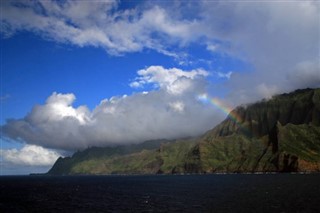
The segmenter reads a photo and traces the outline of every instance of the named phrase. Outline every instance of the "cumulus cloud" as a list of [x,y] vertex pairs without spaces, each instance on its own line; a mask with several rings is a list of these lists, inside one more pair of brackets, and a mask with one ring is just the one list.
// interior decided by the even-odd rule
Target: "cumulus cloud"
[[28,118],[30,122],[42,123],[48,121],[54,121],[52,122],[58,121],[66,117],[72,119],[76,121],[81,125],[86,123],[89,119],[88,114],[89,111],[87,107],[81,106],[75,109],[71,105],[75,100],[74,94],[57,94],[55,91],[47,100],[45,106],[35,106],[32,111]]
[[186,91],[184,90],[192,89],[192,82],[195,78],[208,76],[209,74],[208,72],[202,69],[194,70],[186,72],[180,69],[174,68],[166,69],[161,66],[151,66],[146,69],[142,69],[137,72],[139,76],[129,85],[132,87],[142,87],[146,84],[153,84],[163,89],[172,94],[180,94]]
[[189,136],[196,136],[201,134],[211,128],[225,116],[220,112],[198,100],[197,96],[206,92],[206,84],[205,77],[208,73],[203,70],[196,70],[186,71],[175,68],[167,69],[160,66],[152,66],[142,70],[139,70],[137,79],[139,84],[144,85],[149,84],[154,85],[158,85],[158,87],[148,92],[138,92],[131,95],[120,96],[102,100],[98,106],[91,111],[85,106],[80,106],[76,108],[72,106],[75,96],[72,94],[65,94],[53,93],[47,100],[45,104],[35,106],[29,114],[24,119],[10,120],[2,127],[4,136],[16,140],[51,148],[70,150],[83,149],[92,146],[104,146],[121,144],[142,142],[148,140],[165,138],[170,139]]
[[[270,97],[275,93],[285,92],[302,87],[320,87],[319,40],[320,36],[319,1],[265,1],[261,2],[245,1],[230,2],[226,1],[192,1],[192,7],[186,2],[175,2],[175,4],[148,3],[132,8],[121,8],[118,1],[101,1],[92,3],[88,1],[67,1],[62,3],[57,1],[2,1],[1,31],[4,36],[11,36],[21,30],[31,31],[47,39],[79,46],[91,46],[103,48],[110,54],[115,55],[142,51],[147,48],[175,58],[182,57],[175,50],[193,44],[200,44],[207,51],[241,60],[250,65],[250,70],[239,72],[235,71],[222,73],[216,72],[217,76],[228,80],[218,87],[227,92],[226,101],[235,104],[246,103],[265,97]],[[196,135],[211,127],[224,116],[204,105],[196,99],[197,95],[206,93],[206,82],[203,78],[209,73],[202,69],[193,69],[188,72],[177,68],[167,69],[160,66],[152,66],[138,71],[138,77],[129,85],[134,88],[141,88],[152,84],[156,90],[125,96],[105,99],[91,112],[85,105],[77,108],[71,106],[76,97],[72,94],[52,94],[44,105],[35,106],[25,118],[8,121],[3,127],[4,132],[7,137],[49,147],[68,149],[84,148],[94,145],[98,146],[130,142],[135,142],[157,138],[171,138],[189,135]]]
[[[245,72],[238,75],[225,75],[229,82],[224,89],[229,91],[229,100],[233,100],[234,104],[256,100],[263,97],[266,93],[263,88],[272,88],[272,92],[284,92],[301,87],[312,87],[319,86],[319,67],[320,7],[318,1],[264,1],[260,2],[246,1],[229,2],[225,1],[200,1],[190,4],[186,1],[169,4],[158,2],[144,2],[133,8],[121,8],[121,1],[100,1],[96,2],[67,0],[62,3],[55,1],[2,1],[1,31],[3,35],[9,36],[21,30],[28,30],[54,41],[74,44],[80,46],[91,46],[104,48],[108,53],[114,55],[140,51],[144,49],[153,49],[161,53],[175,58],[183,64],[187,61],[181,48],[193,43],[198,43],[206,46],[206,50],[242,60],[253,68],[249,72]],[[141,73],[141,77],[132,83],[131,87],[139,87],[146,81],[150,81],[147,75]],[[302,82],[298,79],[303,75]],[[303,65],[309,63],[313,66]]]
[[51,166],[57,159],[60,155],[60,154],[55,151],[47,149],[44,148],[39,146],[33,145],[25,145],[25,146],[20,149],[21,150],[15,149],[1,150],[0,154],[3,159],[4,162],[16,165],[23,166]]
[[72,1],[68,0],[62,3],[54,1],[6,1],[1,4],[3,15],[1,16],[2,32],[5,36],[10,36],[21,30],[28,30],[36,33],[54,41],[70,43],[80,46],[89,46],[102,47],[110,54],[116,55],[128,52],[140,51],[145,48],[154,49],[164,54],[179,58],[176,54],[172,53],[166,49],[165,40],[168,43],[179,40],[184,40],[186,36],[191,34],[189,28],[194,24],[190,21],[176,20],[172,19],[165,9],[157,6],[150,7],[144,10],[137,8],[119,10],[119,1],[114,0],[108,1],[96,1],[93,3],[89,1]]

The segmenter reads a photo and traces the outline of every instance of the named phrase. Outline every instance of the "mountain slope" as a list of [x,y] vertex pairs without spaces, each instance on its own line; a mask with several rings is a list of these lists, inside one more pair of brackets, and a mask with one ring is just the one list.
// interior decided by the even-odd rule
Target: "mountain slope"
[[199,164],[204,172],[284,172],[307,171],[320,171],[319,157],[320,155],[320,89],[305,89],[286,94],[278,95],[267,101],[262,101],[251,105],[238,107],[232,111],[224,121],[213,129],[207,132],[201,139],[198,144],[202,154]]
[[213,137],[224,136],[231,135],[235,133],[241,133],[251,137],[260,137],[269,133],[278,121],[283,125],[285,125],[289,123],[298,125],[299,124],[308,124],[318,126],[320,126],[320,89],[303,89],[287,94],[278,95],[267,101],[265,100],[246,106],[240,106],[233,110],[223,122],[207,133]]
[[183,172],[184,170],[182,162],[185,162],[188,151],[196,144],[195,140],[172,141],[166,140],[158,140],[156,141],[150,141],[135,145],[114,147],[102,148],[93,147],[80,152],[76,152],[72,157],[59,158],[47,174],[54,174],[52,175],[61,174],[65,175],[70,174],[145,174],[166,173]]
[[269,100],[265,100],[246,106],[240,106],[233,110],[225,120],[214,128],[206,133],[202,137],[195,139],[170,141],[162,140],[143,143],[139,145],[123,146],[108,148],[91,148],[76,153],[71,157],[59,158],[48,174],[145,174],[168,173],[203,173],[226,172],[311,172],[320,171],[320,89],[305,89],[286,94],[278,95]]

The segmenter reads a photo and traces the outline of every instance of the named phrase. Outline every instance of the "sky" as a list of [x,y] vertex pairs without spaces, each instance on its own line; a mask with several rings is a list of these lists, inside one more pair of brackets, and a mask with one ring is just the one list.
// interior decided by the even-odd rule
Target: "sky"
[[0,175],[23,174],[47,171],[59,156],[67,156],[78,150],[94,146],[111,146],[129,144],[158,139],[169,139],[199,136],[226,118],[228,110],[240,104],[251,103],[278,93],[290,92],[296,89],[320,87],[320,3],[315,1],[156,1],[111,0],[107,1],[9,1],[1,1],[1,47],[0,66],[1,76],[0,89],[1,115],[0,120],[1,130]]

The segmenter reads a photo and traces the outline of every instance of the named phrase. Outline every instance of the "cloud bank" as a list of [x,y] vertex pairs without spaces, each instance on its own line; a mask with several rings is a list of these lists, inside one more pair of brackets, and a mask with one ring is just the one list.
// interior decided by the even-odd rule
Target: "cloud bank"
[[178,68],[166,69],[161,66],[152,66],[138,71],[138,77],[130,84],[134,87],[137,83],[141,87],[147,84],[151,84],[155,89],[148,92],[138,92],[131,95],[121,96],[103,100],[96,108],[91,111],[85,106],[80,106],[76,108],[72,105],[75,100],[75,94],[66,94],[54,93],[49,97],[44,105],[37,105],[32,110],[24,119],[10,120],[2,127],[5,136],[12,139],[51,148],[70,150],[83,149],[92,146],[103,146],[142,142],[148,140],[165,138],[170,139],[191,136],[196,136],[211,128],[224,117],[220,112],[209,106],[204,104],[197,99],[198,94],[206,93],[206,82],[204,78],[208,75],[208,71],[200,70],[185,71]]
[[[213,9],[208,1],[206,20],[212,20],[212,24],[209,28],[209,34],[214,35],[223,36],[225,40],[231,42],[231,47],[223,47],[225,51],[252,64],[252,70],[245,73],[233,73],[226,86],[229,91],[229,99],[236,103],[243,103],[261,98],[268,97],[276,93],[288,92],[299,88],[314,87],[320,87],[320,61],[319,56],[320,48],[319,44],[320,40],[320,5],[318,1],[274,1],[270,2],[238,2],[234,4],[223,3]],[[224,26],[215,24],[222,23],[213,20],[219,16],[223,20]],[[209,12],[216,14],[211,16]]]
[[[151,49],[179,60],[186,55],[192,55],[192,52],[184,52],[189,45],[198,44],[211,53],[214,61],[214,53],[241,60],[250,65],[250,69],[240,72],[233,70],[224,75],[228,80],[217,87],[226,92],[225,100],[235,105],[249,102],[275,94],[305,87],[320,87],[320,62],[319,58],[320,18],[320,7],[318,1],[272,1],[268,2],[238,1],[234,2],[222,1],[186,1],[169,4],[159,1],[146,2],[130,8],[122,7],[120,1],[100,1],[93,3],[86,1],[66,1],[62,3],[57,1],[2,1],[1,31],[2,35],[9,37],[20,31],[30,31],[46,39],[82,47],[89,46],[104,48],[109,55],[121,55],[131,52],[140,52],[146,49]],[[75,150],[94,145],[99,146],[142,141],[157,138],[170,138],[195,135],[199,134],[216,124],[223,116],[211,107],[204,105],[195,98],[199,94],[206,93],[208,84],[205,78],[210,72],[199,68],[187,72],[177,68],[167,69],[160,66],[152,66],[138,71],[138,76],[129,86],[139,89],[151,84],[155,89],[126,96],[113,97],[102,101],[92,112],[86,106],[74,107],[75,95],[54,93],[49,97],[44,105],[35,106],[30,113],[21,119],[8,121],[2,128],[6,136],[13,139],[48,147]]]
[[22,149],[18,150],[17,149],[1,150],[0,155],[6,163],[8,163],[20,166],[51,166],[57,159],[60,155],[60,154],[55,151],[43,148],[44,147],[33,145],[25,145]]

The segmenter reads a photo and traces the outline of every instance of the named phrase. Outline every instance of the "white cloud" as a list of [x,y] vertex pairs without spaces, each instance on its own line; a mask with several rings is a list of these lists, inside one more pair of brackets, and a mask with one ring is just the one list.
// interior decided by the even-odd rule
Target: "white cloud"
[[166,138],[170,139],[183,137],[200,135],[212,127],[224,118],[223,114],[212,107],[205,105],[197,99],[198,94],[206,93],[206,82],[204,78],[208,73],[203,70],[186,71],[175,68],[167,69],[160,66],[153,66],[138,71],[140,83],[143,85],[148,84],[157,84],[159,88],[146,92],[136,93],[129,95],[120,96],[102,100],[98,106],[92,111],[88,110],[86,106],[80,106],[75,108],[71,105],[75,99],[74,94],[62,94],[54,93],[49,97],[44,105],[35,106],[32,110],[25,118],[14,120],[10,120],[2,127],[4,136],[16,140],[21,140],[29,144],[36,144],[44,147],[71,150],[83,149],[92,146],[104,146],[118,144],[135,143],[153,139],[159,139]]
[[15,149],[1,150],[1,158],[2,156],[4,162],[16,165],[25,166],[50,166],[56,161],[59,156],[60,158],[60,154],[55,151],[47,149],[44,148],[39,146],[33,145],[25,145],[25,146],[20,149],[21,150]]
[[[28,30],[54,41],[69,43],[80,46],[92,46],[104,48],[108,53],[114,55],[140,51],[146,48],[153,49],[161,53],[175,58],[179,64],[186,64],[189,52],[182,54],[183,50],[179,48],[198,43],[207,45],[206,49],[215,53],[226,55],[242,60],[251,65],[252,69],[250,73],[244,73],[237,75],[224,75],[231,80],[225,89],[229,90],[229,96],[236,104],[259,99],[263,93],[251,90],[265,84],[266,88],[277,88],[277,92],[284,92],[301,87],[313,87],[319,85],[319,59],[320,7],[318,1],[275,1],[267,2],[239,1],[235,2],[221,1],[204,1],[192,2],[192,7],[187,3],[164,4],[160,2],[147,2],[131,9],[120,9],[118,1],[100,1],[96,2],[67,0],[63,3],[52,1],[6,1],[1,4],[3,14],[1,15],[2,34],[9,36],[20,30]],[[297,71],[305,61],[314,65],[311,71]],[[131,83],[131,87],[139,87],[149,80],[142,77],[141,79]],[[303,74],[303,83],[296,80]]]
[[129,84],[130,86],[130,87],[134,88],[138,88],[142,87],[142,84],[136,81],[134,81]]
[[[291,72],[287,74],[287,80],[291,83],[293,88],[298,87],[298,88],[313,87],[320,87],[320,59],[319,57],[319,61],[303,61],[299,63],[295,66],[295,69]],[[320,46],[319,48],[319,54],[320,52]],[[320,38],[319,41],[320,43]]]
[[[116,55],[131,52],[140,51],[145,48],[150,48],[172,57],[179,58],[176,54],[166,50],[166,43],[176,42],[181,43],[187,38],[191,36],[191,32],[189,28],[193,26],[193,22],[181,20],[176,20],[172,19],[165,9],[156,5],[147,9],[141,10],[137,8],[121,10],[118,9],[119,2],[115,0],[107,1],[95,1],[94,3],[87,1],[72,1],[68,0],[63,3],[52,1],[33,1],[5,2],[1,5],[3,13],[1,17],[1,22],[3,26],[1,30],[3,34],[9,36],[20,30],[27,30],[32,31],[45,37],[60,42],[65,42],[74,44],[80,46],[92,46],[104,48],[110,54]],[[156,32],[157,38],[153,36]]]
[[162,89],[163,89],[172,94],[181,94],[187,90],[192,88],[193,84],[190,82],[196,78],[202,78],[209,75],[209,73],[202,69],[192,70],[187,72],[176,68],[166,69],[161,66],[151,66],[146,69],[139,70],[138,73],[139,77],[136,78],[135,81],[130,84],[131,87],[143,87],[144,84],[153,84],[157,86]]
[[214,44],[208,44],[207,46],[207,50],[211,51],[212,52],[216,52],[218,49],[218,45]]
[[216,72],[217,76],[220,78],[225,78],[230,79],[231,76],[233,72],[231,71],[230,71],[226,73],[220,72]]
[[[277,92],[285,92],[298,88],[320,86],[319,45],[320,32],[319,1],[273,1],[269,2],[239,1],[234,2],[220,1],[200,1],[191,5],[178,3],[172,5],[151,3],[130,9],[118,9],[118,1],[101,1],[93,3],[88,1],[66,1],[62,4],[55,1],[21,1],[17,2],[5,1],[1,3],[2,11],[1,22],[3,35],[10,36],[21,30],[31,31],[48,39],[80,46],[93,46],[103,48],[110,54],[114,55],[140,51],[146,48],[153,49],[163,54],[171,56],[179,60],[185,58],[173,50],[185,47],[191,44],[206,44],[206,50],[242,60],[251,66],[250,71],[238,73],[236,69],[231,73],[216,73],[218,77],[224,77],[229,80],[219,87],[228,91],[226,101],[235,104],[244,103],[271,96]],[[154,138],[169,138],[198,134],[214,125],[221,118],[212,109],[199,103],[195,98],[200,94],[206,93],[207,82],[203,79],[209,73],[201,69],[186,71],[176,68],[167,69],[160,66],[152,66],[138,71],[138,77],[129,85],[134,88],[143,87],[147,84],[155,85],[159,89],[145,93],[138,93],[124,97],[114,97],[103,101],[91,112],[84,106],[75,108],[71,105],[75,99],[74,94],[53,94],[44,105],[37,106],[23,119],[9,121],[3,127],[7,136],[16,139],[21,139],[29,143],[59,148],[69,149],[84,148],[91,145],[107,145],[113,143],[136,142]]]
[[75,100],[75,96],[72,94],[57,94],[55,91],[47,100],[45,106],[35,106],[32,113],[26,118],[32,122],[42,123],[48,121],[58,121],[67,118],[72,119],[78,122],[83,125],[89,121],[89,111],[86,106],[81,106],[77,108],[73,108],[71,105]]
[[176,102],[169,103],[169,105],[174,111],[182,113],[184,111],[184,107],[185,107],[184,103],[180,101],[176,101]]
[[278,93],[279,89],[274,85],[268,85],[267,87],[267,85],[263,83],[261,84],[260,84],[255,88],[259,95],[268,99],[269,99],[270,97],[271,99],[274,94]]
[[[320,37],[320,12],[319,1],[302,1],[242,2],[218,2],[215,4],[211,2],[203,2],[203,19],[198,29],[205,34],[219,42],[208,42],[207,49],[224,54],[227,54],[242,60],[251,65],[252,69],[248,72],[238,73],[234,71],[226,85],[225,89],[229,90],[229,100],[236,104],[250,102],[276,93],[287,92],[298,88],[311,87],[316,87],[320,85],[319,47]],[[303,71],[298,71],[307,60],[308,65],[304,65]],[[262,87],[269,91],[262,92]]]

